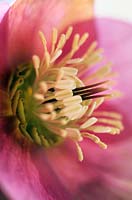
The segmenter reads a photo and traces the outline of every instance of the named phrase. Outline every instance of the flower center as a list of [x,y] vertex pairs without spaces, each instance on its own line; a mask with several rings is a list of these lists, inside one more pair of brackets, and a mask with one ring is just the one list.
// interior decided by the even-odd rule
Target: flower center
[[[80,37],[77,33],[74,37],[71,50],[65,57],[61,58],[62,50],[66,42],[70,37],[72,33],[72,27],[69,27],[66,33],[61,35],[58,40],[58,34],[56,29],[53,29],[51,50],[48,51],[45,37],[42,32],[39,33],[44,49],[44,56],[41,61],[37,55],[32,56],[32,62],[18,66],[14,73],[12,75],[9,84],[9,93],[13,115],[17,116],[20,132],[32,142],[45,147],[50,147],[63,141],[67,138],[69,138],[76,144],[79,160],[83,160],[83,154],[79,143],[85,138],[91,139],[101,147],[106,148],[106,144],[102,142],[96,134],[101,133],[119,134],[121,129],[123,128],[120,115],[112,112],[105,112],[99,117],[101,113],[95,110],[103,103],[103,100],[112,96],[109,94],[105,94],[104,91],[107,90],[110,83],[104,76],[110,74],[110,64],[109,64],[98,69],[93,73],[86,77],[86,74],[93,64],[99,61],[101,57],[101,49],[96,49],[96,42],[93,43],[81,58],[73,58],[74,55],[79,48],[83,45],[89,35],[86,33]],[[85,82],[89,82],[90,83],[85,86]],[[82,82],[81,77],[85,77]]]

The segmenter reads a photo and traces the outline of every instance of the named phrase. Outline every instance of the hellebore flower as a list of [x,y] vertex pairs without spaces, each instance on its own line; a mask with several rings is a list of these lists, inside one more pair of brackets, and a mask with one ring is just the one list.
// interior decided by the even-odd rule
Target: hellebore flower
[[[127,32],[129,37],[131,26],[107,20],[92,19],[92,1],[82,1],[76,0],[70,1],[44,0],[17,0],[2,18],[0,26],[0,42],[1,48],[0,67],[0,97],[0,130],[0,185],[10,198],[20,200],[29,199],[33,200],[72,199],[84,200],[91,199],[129,199],[132,190],[130,170],[122,158],[123,154],[127,156],[126,160],[129,161],[129,154],[124,154],[131,148],[127,138],[132,139],[128,134],[119,136],[112,136],[120,133],[123,128],[121,114],[126,113],[126,120],[125,124],[129,131],[131,124],[128,119],[130,111],[127,104],[130,100],[128,89],[130,79],[126,80],[124,77],[128,70],[122,69],[122,64],[128,66],[131,60],[129,54],[125,55],[119,44],[114,44],[113,37],[117,42],[117,35]],[[112,61],[117,61],[117,69],[123,76],[120,81],[119,89],[126,93],[128,100],[113,100],[117,92],[109,91],[113,78],[111,63],[106,63],[100,67],[99,61],[102,61],[102,49],[97,47],[95,40],[98,40],[100,46],[105,48],[107,57]],[[111,26],[113,31],[118,27],[118,31],[111,36]],[[96,146],[107,149],[107,142],[111,148],[105,151]],[[123,64],[124,58],[129,62]],[[106,40],[107,36],[112,39],[110,41]],[[78,154],[78,160],[76,157],[76,151]],[[104,103],[106,99],[111,99]],[[109,29],[105,28],[109,25]]]

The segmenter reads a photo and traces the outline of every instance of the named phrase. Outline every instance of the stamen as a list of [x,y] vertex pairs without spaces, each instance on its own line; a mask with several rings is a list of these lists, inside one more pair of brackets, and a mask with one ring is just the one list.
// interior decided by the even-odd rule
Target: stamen
[[66,89],[64,90],[63,90],[55,92],[55,98],[58,100],[62,100],[66,98],[74,96],[73,95],[72,90]]
[[51,112],[55,109],[54,108],[53,104],[49,103],[45,104],[44,106],[40,107],[39,112],[44,113],[45,112],[46,113]]
[[101,139],[96,136],[92,134],[87,133],[83,133],[83,136],[86,137],[90,139],[100,146],[101,148],[106,149],[107,149],[107,145],[103,142],[100,140]]
[[119,113],[108,111],[110,112],[104,111],[100,111],[102,112],[98,111],[97,113],[97,110],[94,114],[98,117],[98,116],[109,117],[120,120],[122,119],[122,117]]
[[39,35],[41,39],[42,43],[43,44],[45,53],[47,52],[47,42],[44,35],[41,31],[39,31]]
[[51,64],[55,62],[60,56],[62,54],[62,50],[60,49],[59,49],[52,58],[50,62]]
[[57,79],[56,77],[56,82],[58,82],[63,78],[64,74],[63,68],[62,70],[61,68],[58,72]]
[[66,41],[66,38],[65,34],[62,34],[60,37],[60,39],[57,45],[57,47],[55,51],[56,52],[60,49],[62,49]]
[[62,80],[58,81],[55,85],[55,88],[62,89],[75,89],[76,85],[74,81],[72,80]]
[[36,93],[34,94],[34,98],[40,102],[43,102],[44,100],[44,96],[42,94]]
[[52,48],[51,53],[52,55],[55,49],[55,47],[57,40],[58,36],[58,32],[56,28],[53,28],[52,35]]
[[98,121],[99,122],[105,123],[111,125],[115,126],[121,130],[123,129],[123,125],[122,124],[119,120],[115,120],[103,118],[99,118]]
[[88,118],[90,116],[91,116],[96,107],[96,102],[94,102],[89,109],[87,113]]
[[75,142],[77,150],[78,158],[79,161],[83,161],[83,154],[82,150],[80,146],[77,142]]
[[63,104],[66,106],[70,106],[71,104],[71,106],[75,104],[80,104],[82,102],[82,98],[79,96],[73,96],[71,97],[66,98],[63,100]]
[[81,141],[83,140],[83,136],[82,138],[80,131],[78,129],[74,128],[66,128],[67,133],[68,132],[67,136],[76,141],[82,142]]
[[102,125],[98,126],[94,126],[96,125],[89,127],[88,130],[90,130],[96,133],[111,133],[112,129],[111,127],[101,126]]
[[66,39],[67,41],[70,37],[72,33],[73,29],[73,28],[74,27],[70,26],[67,31],[65,37],[66,35]]
[[77,64],[82,62],[83,60],[83,58],[78,58],[74,59],[71,59],[66,62],[68,64]]
[[63,129],[59,128],[55,126],[50,126],[50,130],[51,130],[56,134],[59,136],[63,137],[64,139],[67,135],[67,131]]
[[79,127],[82,129],[84,129],[89,127],[96,123],[98,120],[97,118],[93,117],[91,118],[90,118],[84,123]]
[[71,106],[66,107],[60,111],[59,116],[67,116],[69,119],[73,119],[71,118],[76,117],[77,113],[79,113],[81,111],[82,107],[80,104],[76,104]]
[[89,35],[88,33],[84,33],[81,38],[79,42],[79,46],[83,45],[86,41]]
[[46,83],[47,82],[41,81],[39,84],[40,89],[44,95],[47,91],[48,89],[48,87]]
[[77,49],[78,51],[78,45],[80,37],[80,35],[79,34],[75,34],[73,41],[72,47],[72,51],[75,52]]
[[49,114],[39,114],[38,117],[44,121],[50,120],[54,120],[56,116],[56,114],[57,113],[53,112]]
[[66,75],[71,76],[76,76],[78,71],[76,68],[69,67],[71,68],[66,67],[62,67],[62,71],[63,70],[65,75],[68,76]]
[[84,58],[92,54],[92,53],[95,49],[97,46],[97,41],[94,41],[90,46],[88,50],[84,56]]
[[33,62],[33,65],[35,69],[36,75],[38,78],[39,74],[39,70],[40,62],[40,58],[36,55],[35,54],[32,58]]

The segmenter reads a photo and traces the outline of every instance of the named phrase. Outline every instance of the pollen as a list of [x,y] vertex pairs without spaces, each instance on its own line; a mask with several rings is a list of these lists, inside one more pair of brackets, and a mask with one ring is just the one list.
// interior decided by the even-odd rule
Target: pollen
[[[104,59],[102,55],[103,50],[97,48],[97,43],[96,41],[92,43],[81,57],[76,57],[76,53],[87,40],[89,36],[88,32],[81,35],[77,33],[73,36],[73,28],[71,25],[65,33],[59,35],[58,30],[54,27],[51,36],[51,44],[50,49],[47,45],[47,41],[44,35],[40,30],[38,35],[42,44],[44,53],[42,59],[37,55],[33,55],[30,63],[19,66],[13,75],[12,81],[9,85],[9,91],[13,114],[17,116],[20,131],[24,137],[26,137],[33,143],[44,146],[46,148],[56,145],[68,139],[72,141],[77,152],[78,158],[81,162],[83,159],[83,152],[81,146],[81,142],[84,140],[90,140],[92,141],[101,148],[106,149],[107,145],[99,137],[100,134],[110,134],[112,135],[119,134],[122,129],[123,131],[122,118],[117,112],[100,111],[99,108],[105,100],[113,98],[113,91],[109,88],[112,84],[111,77],[111,63],[107,63],[107,64],[98,68],[94,66]],[[63,50],[70,37],[73,38],[70,51],[65,56]]]

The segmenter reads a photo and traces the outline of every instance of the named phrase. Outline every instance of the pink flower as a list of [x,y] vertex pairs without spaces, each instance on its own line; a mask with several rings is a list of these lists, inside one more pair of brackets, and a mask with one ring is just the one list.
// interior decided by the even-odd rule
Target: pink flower
[[[1,49],[0,56],[0,98],[0,181],[0,186],[5,193],[13,200],[23,200],[27,199],[32,200],[51,200],[73,199],[81,200],[108,199],[112,200],[123,199],[131,199],[132,191],[132,176],[131,169],[132,165],[131,156],[131,135],[130,131],[132,126],[130,111],[131,95],[130,91],[131,59],[131,25],[115,21],[102,19],[90,19],[92,16],[92,1],[89,2],[76,0],[71,1],[43,0],[17,0],[11,8],[3,15],[5,7],[2,6],[1,22],[0,27],[0,45]],[[110,60],[114,63],[116,71],[120,74],[117,87],[125,94],[122,98],[109,101],[100,108],[102,115],[106,115],[103,111],[107,109],[111,115],[111,111],[117,112],[123,115],[125,128],[121,135],[113,136],[104,134],[99,138],[90,135],[86,135],[105,149],[106,145],[102,141],[109,144],[109,148],[105,151],[99,148],[87,139],[79,144],[85,135],[83,135],[83,130],[87,123],[92,123],[96,120],[93,116],[91,121],[82,121],[75,115],[80,113],[66,112],[66,109],[59,113],[59,117],[64,117],[71,118],[80,123],[78,129],[74,127],[77,123],[68,124],[63,132],[57,121],[57,127],[52,124],[56,122],[54,117],[47,114],[53,108],[45,106],[45,102],[49,101],[50,94],[43,99],[40,92],[35,92],[33,97],[44,106],[36,113],[39,118],[48,124],[52,117],[52,122],[49,126],[47,132],[49,135],[51,130],[56,133],[55,140],[59,141],[57,134],[65,140],[65,133],[69,135],[69,140],[53,148],[44,148],[33,144],[28,140],[32,140],[37,143],[42,142],[46,145],[49,138],[54,141],[52,137],[48,135],[46,138],[36,137],[34,125],[41,127],[39,120],[30,121],[30,112],[26,114],[26,123],[23,110],[23,106],[28,111],[32,111],[36,105],[32,104],[25,105],[15,97],[16,91],[15,87],[21,89],[23,97],[26,101],[31,103],[29,98],[34,91],[30,87],[26,88],[26,84],[21,87],[16,87],[18,73],[23,73],[24,79],[28,73],[27,68],[23,69],[26,65],[19,65],[26,62],[30,62],[33,56],[34,69],[33,74],[36,85],[38,80],[43,72],[38,70],[39,60],[45,59],[45,65],[49,67],[49,56],[51,63],[55,65],[59,78],[57,80],[61,81],[61,73],[56,66],[70,50],[71,42],[77,32],[81,35],[87,31],[90,35],[88,40],[75,56],[80,59],[88,47],[96,38],[99,43],[99,46],[104,48],[106,59]],[[50,39],[52,30],[55,27],[53,36],[55,37],[58,28],[59,33],[67,31],[67,26],[72,25],[74,26],[72,37],[66,45],[64,49],[62,57],[58,57],[61,55],[61,48],[54,54],[55,50],[49,55],[46,48],[50,49],[53,44]],[[68,73],[74,73],[74,78],[77,78],[75,68],[69,68],[74,71],[67,72],[65,66],[74,64],[78,65],[79,62],[85,65],[84,60],[75,60],[71,57],[67,61],[61,69],[68,77]],[[45,88],[53,78],[51,75],[57,77],[53,69],[50,73],[47,69],[45,79],[45,87],[42,81],[39,89],[47,91]],[[119,122],[119,129],[111,129],[107,126],[106,132],[117,133],[122,128],[120,120],[114,119]],[[57,85],[56,81],[55,92],[57,102],[61,103],[57,91],[62,87],[63,83]],[[76,146],[79,153],[79,159],[82,160],[82,152],[84,152],[84,158],[83,162],[79,162],[76,155]],[[89,126],[89,131],[98,132],[99,127],[95,127]],[[10,75],[13,70],[13,79],[10,83],[13,85],[7,85]],[[72,79],[67,79],[72,86],[77,82]],[[28,76],[28,84],[32,82],[32,77]],[[83,74],[79,71],[81,77],[85,78],[86,74]],[[93,95],[97,95],[97,87],[96,91],[92,90]],[[87,37],[86,33],[82,39],[77,41],[82,41]],[[78,89],[70,87],[76,93]],[[45,50],[45,55],[43,55],[43,46]],[[49,109],[47,113],[45,114],[45,109]],[[19,133],[27,134],[26,137]],[[93,50],[92,55],[96,55]],[[67,103],[64,98],[63,103]],[[120,119],[120,115],[115,115]],[[38,36],[39,31],[41,39]],[[18,120],[21,126],[18,126]],[[68,33],[61,39],[66,37]],[[42,116],[42,108],[44,113]],[[72,96],[77,98],[77,95]],[[17,108],[15,106],[17,101]],[[83,98],[79,92],[79,95]]]

